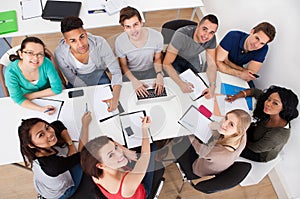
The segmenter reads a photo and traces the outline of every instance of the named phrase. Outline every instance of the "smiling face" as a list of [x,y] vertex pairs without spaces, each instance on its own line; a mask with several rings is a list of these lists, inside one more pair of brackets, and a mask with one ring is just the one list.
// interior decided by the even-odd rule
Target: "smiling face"
[[224,135],[225,137],[228,136],[232,135],[236,133],[237,133],[238,129],[237,129],[238,127],[239,119],[236,114],[232,113],[228,113],[222,121],[220,127],[219,133]]
[[262,31],[257,31],[259,32],[254,33],[254,30],[252,29],[249,36],[247,38],[244,44],[244,49],[247,51],[252,51],[257,50],[263,47],[269,41],[269,37]]
[[140,39],[141,37],[141,35],[143,23],[140,21],[139,20],[137,16],[133,16],[132,18],[124,20],[123,25],[124,30],[128,35],[131,40],[135,40],[136,41]]
[[102,147],[99,152],[99,156],[101,157],[103,168],[108,167],[115,170],[127,165],[128,161],[128,160],[124,154],[124,152],[118,145],[111,141],[110,141]]
[[31,128],[29,132],[31,137],[31,140],[34,145],[41,148],[45,148],[48,149],[55,145],[57,142],[57,137],[56,137],[54,129],[47,124],[43,122],[38,122]]
[[19,51],[19,55],[22,60],[22,63],[26,68],[30,68],[35,69],[42,65],[42,62],[43,64],[45,54],[44,53],[44,48],[41,44],[32,42],[28,42],[25,47],[22,51]]
[[83,54],[87,53],[89,49],[88,38],[86,31],[82,28],[77,28],[79,29],[74,29],[68,32],[63,33],[65,41],[70,47],[71,52],[74,54]]
[[282,111],[283,107],[281,100],[281,99],[278,93],[276,92],[277,93],[272,93],[264,103],[264,113],[268,114],[269,115],[280,115],[278,114]]
[[210,41],[212,39],[216,32],[218,27],[218,25],[211,22],[207,19],[206,20],[202,22],[204,23],[199,24],[194,34],[194,40],[198,43],[204,43]]

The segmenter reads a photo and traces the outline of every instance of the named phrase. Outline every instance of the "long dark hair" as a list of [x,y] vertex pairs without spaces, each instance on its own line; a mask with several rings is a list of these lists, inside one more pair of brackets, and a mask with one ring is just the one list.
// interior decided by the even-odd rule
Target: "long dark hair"
[[45,47],[45,43],[44,45],[43,41],[36,37],[27,37],[22,41],[20,49],[15,53],[17,54],[13,54],[9,56],[10,61],[20,60],[21,59],[18,53],[18,51],[21,51],[22,52],[25,48],[27,44],[28,43],[32,42],[33,43],[41,44],[43,47],[45,56],[50,59],[50,55],[46,52]]
[[92,176],[98,178],[102,176],[103,170],[96,167],[97,163],[101,162],[101,158],[99,155],[99,150],[110,141],[114,142],[112,139],[106,136],[102,136],[95,138],[87,143],[83,148],[81,152],[80,151],[81,165],[83,171],[90,176]]
[[280,97],[283,106],[282,110],[279,114],[281,118],[288,122],[298,117],[298,112],[297,108],[298,102],[298,98],[297,96],[292,90],[277,86],[272,85],[266,90],[264,92],[257,101],[256,107],[253,113],[253,117],[257,120],[259,121],[264,120],[269,118],[269,115],[264,113],[264,104],[265,102],[269,97],[272,93],[278,93]]
[[[22,122],[18,129],[18,133],[20,142],[20,150],[26,167],[32,167],[32,163],[33,161],[36,157],[36,153],[42,151],[44,151],[51,152],[47,149],[42,148],[35,146],[32,142],[30,132],[31,128],[36,124],[40,122],[42,122],[48,125],[53,128],[53,126],[47,122],[42,119],[38,118],[29,118],[31,119],[22,120]],[[31,145],[35,147],[33,148],[28,146]]]

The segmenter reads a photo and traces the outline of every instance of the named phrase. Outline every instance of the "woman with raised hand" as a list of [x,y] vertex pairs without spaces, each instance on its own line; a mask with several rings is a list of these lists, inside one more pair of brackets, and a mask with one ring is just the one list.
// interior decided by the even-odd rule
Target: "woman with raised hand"
[[39,118],[32,118],[24,120],[22,122],[18,129],[18,133],[19,135],[21,152],[26,166],[32,169],[34,176],[34,185],[38,193],[43,197],[49,199],[66,199],[70,197],[74,194],[78,187],[82,177],[82,170],[80,164],[80,152],[83,146],[88,141],[88,128],[92,118],[90,112],[85,112],[82,118],[82,130],[80,140],[78,147],[78,153],[69,135],[68,131],[61,121],[57,121],[49,123]]
[[11,55],[10,58],[11,62],[8,66],[5,72],[5,83],[8,89],[10,96],[13,100],[15,102],[23,107],[38,111],[45,112],[48,114],[53,114],[56,108],[50,105],[44,106],[40,106],[36,104],[31,101],[33,99],[50,96],[61,93],[63,88],[61,80],[53,64],[47,56],[45,49],[45,45],[39,38],[35,37],[27,37],[22,41],[20,50],[17,51],[17,55]]
[[[145,187],[141,183],[146,173],[150,158],[150,144],[148,134],[148,129],[151,121],[148,115],[142,119],[142,129],[143,135],[142,139],[141,154],[137,161],[135,154],[130,152],[127,148],[122,147],[120,144],[105,136],[98,137],[88,142],[83,149],[81,153],[81,164],[84,172],[91,176],[94,182],[102,193],[108,198],[116,198],[145,199],[146,195]],[[136,162],[132,170],[128,170],[126,167],[129,161],[136,160]]]
[[265,162],[275,159],[284,146],[287,142],[290,136],[291,128],[290,121],[298,117],[298,112],[297,108],[298,102],[298,96],[291,90],[286,88],[272,85],[265,92],[255,88],[243,90],[237,94],[232,96],[228,96],[228,101],[230,102],[236,99],[251,96],[255,97],[257,99],[257,103],[253,113],[253,117],[256,121],[252,123],[247,132],[247,143],[246,147],[242,153],[241,156],[254,161]]

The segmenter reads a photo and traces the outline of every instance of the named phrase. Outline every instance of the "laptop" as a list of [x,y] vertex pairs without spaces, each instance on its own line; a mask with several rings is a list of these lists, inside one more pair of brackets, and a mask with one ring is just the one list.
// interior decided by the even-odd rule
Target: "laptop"
[[137,105],[144,104],[153,103],[157,102],[168,101],[175,97],[175,95],[173,95],[167,92],[166,88],[164,87],[163,93],[159,95],[156,95],[154,92],[154,90],[156,89],[152,88],[147,89],[147,90],[149,94],[147,97],[143,97],[139,96],[136,94],[137,101],[136,102]]
[[82,2],[63,1],[50,1],[48,0],[46,3],[45,7],[42,14],[42,18],[47,20],[56,21],[61,21],[64,17],[69,16],[79,16],[79,14],[81,7]]
[[4,34],[12,32],[17,32],[18,30],[17,17],[15,9],[10,11],[0,12],[0,34]]

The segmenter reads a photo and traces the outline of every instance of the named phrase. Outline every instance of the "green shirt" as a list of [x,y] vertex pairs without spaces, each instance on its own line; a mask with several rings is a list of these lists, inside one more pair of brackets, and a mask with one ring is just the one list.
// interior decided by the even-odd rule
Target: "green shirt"
[[12,61],[8,66],[5,72],[5,83],[8,89],[11,98],[19,105],[23,103],[26,99],[24,94],[31,93],[43,90],[49,88],[56,94],[61,93],[62,89],[62,83],[60,78],[53,64],[48,58],[44,58],[43,64],[39,67],[39,76],[38,83],[34,84],[28,81],[23,75],[18,65],[20,60]]

